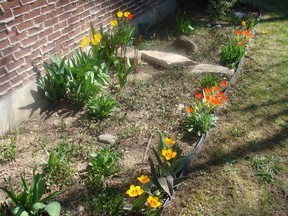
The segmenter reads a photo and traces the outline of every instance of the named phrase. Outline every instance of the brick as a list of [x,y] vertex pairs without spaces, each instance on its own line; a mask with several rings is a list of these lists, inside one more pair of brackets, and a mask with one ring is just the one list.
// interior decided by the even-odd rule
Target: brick
[[34,25],[32,20],[28,21],[25,21],[25,22],[18,25],[16,27],[19,33],[21,33],[26,30],[32,28]]
[[19,75],[10,80],[11,86],[14,88],[22,85],[23,80],[28,76],[26,74],[22,74],[20,75]]
[[74,26],[72,25],[68,25],[67,27],[61,30],[61,34],[64,36],[69,34],[74,28]]
[[31,8],[31,10],[33,10],[37,8],[41,8],[45,6],[46,6],[46,1],[44,0],[38,0],[30,6]]
[[11,28],[16,26],[19,25],[19,24],[24,22],[24,16],[18,16],[20,17],[16,17],[13,21],[14,22],[10,22],[6,24],[6,27]]
[[17,46],[12,46],[8,48],[2,50],[3,55],[6,56],[7,56],[14,53],[15,52],[20,50],[21,49]]
[[30,6],[28,5],[23,5],[19,7],[14,9],[13,11],[16,18],[17,17],[23,15],[30,11]]
[[0,96],[2,96],[8,93],[8,91],[12,90],[11,89],[11,85],[10,82],[7,82],[3,84],[0,86]]
[[47,45],[41,47],[40,50],[40,54],[44,56],[45,55],[51,51],[54,47],[55,46],[51,44],[47,44]]
[[26,36],[24,33],[14,33],[14,34],[10,36],[8,40],[10,41],[10,44],[14,46],[20,42],[27,37]]
[[30,56],[29,54],[29,60],[41,59],[40,58],[42,57],[40,53],[40,50],[33,50],[31,54]]
[[9,47],[10,45],[9,40],[7,39],[0,41],[0,45],[1,49],[4,49]]
[[56,7],[64,7],[70,4],[70,0],[60,0],[62,1],[58,1],[56,4]]
[[11,1],[8,1],[1,3],[1,7],[3,8],[4,12],[13,8],[15,8],[19,6],[19,0],[15,0]]
[[20,3],[23,5],[31,4],[37,1],[38,0],[20,0]]
[[53,34],[48,35],[48,41],[51,42],[55,41],[56,40],[61,37],[61,33],[60,30],[58,31],[51,33]]
[[51,17],[47,14],[43,15],[42,15],[38,17],[34,18],[34,22],[37,26],[37,24],[45,23],[43,22]]
[[25,14],[24,19],[27,21],[32,19],[40,15],[40,9],[36,9],[32,11],[30,11],[30,12]]
[[35,50],[41,48],[39,47],[43,47],[43,45],[47,43],[47,38],[46,37],[42,38],[36,41],[38,42],[33,45],[32,45],[31,49],[32,47],[32,50]]
[[72,15],[71,13],[65,13],[61,15],[58,17],[58,19],[60,22],[64,20],[68,20]]
[[38,35],[45,30],[44,29],[40,24],[39,27],[35,27],[34,25],[34,28],[27,30],[26,36],[29,37],[36,35]]
[[57,19],[53,18],[51,19],[45,20],[44,22],[46,27],[47,27],[55,25],[56,22],[57,24]]
[[36,43],[37,43],[38,36],[36,34],[35,36],[27,37],[25,37],[27,38],[21,41],[21,45],[20,47],[24,49],[31,46]]
[[87,18],[91,16],[90,11],[86,11],[83,13],[81,13],[79,17],[80,17],[80,21],[82,21]]
[[65,13],[69,12],[73,12],[77,10],[77,9],[76,5],[72,4],[68,4],[70,5],[65,6],[63,9]]
[[55,26],[54,24],[54,29],[53,27],[54,31],[55,31],[66,28],[68,24],[67,25],[67,21],[62,21],[64,22],[58,22]]
[[24,48],[26,49],[21,49],[18,51],[14,53],[13,54],[16,61],[17,61],[21,58],[23,58],[30,55],[31,53],[31,48]]
[[68,25],[70,25],[78,23],[80,21],[78,17],[79,16],[73,16],[67,20]]
[[46,3],[49,5],[55,4],[57,1],[58,0],[46,0]]
[[54,9],[55,11],[55,4],[51,5],[49,5],[40,9],[41,10],[41,14],[44,14],[52,12],[52,11],[55,12]]
[[84,13],[84,7],[81,7],[77,6],[77,8],[75,12],[74,13],[73,12],[74,16],[82,13],[83,11]]
[[6,65],[7,70],[8,68],[8,73],[9,73],[16,70],[21,67],[21,65],[25,63],[25,60],[23,59],[19,59],[18,61],[14,61]]
[[16,18],[15,17],[11,9],[9,10],[4,11],[4,13],[0,15],[0,24],[7,23],[12,21]]

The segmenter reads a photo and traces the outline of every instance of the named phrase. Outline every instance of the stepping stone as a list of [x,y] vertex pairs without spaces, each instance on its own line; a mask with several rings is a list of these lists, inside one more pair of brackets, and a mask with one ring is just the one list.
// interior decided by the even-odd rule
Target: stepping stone
[[195,62],[183,56],[176,54],[163,52],[155,51],[143,51],[142,49],[141,53],[142,52],[141,58],[145,61],[152,63],[153,63],[162,67],[167,68],[175,67],[180,66],[184,66],[196,64]]
[[232,76],[234,74],[234,70],[229,68],[218,65],[206,64],[196,64],[198,65],[194,65],[190,68],[192,68],[191,72],[196,73],[213,73],[226,74]]

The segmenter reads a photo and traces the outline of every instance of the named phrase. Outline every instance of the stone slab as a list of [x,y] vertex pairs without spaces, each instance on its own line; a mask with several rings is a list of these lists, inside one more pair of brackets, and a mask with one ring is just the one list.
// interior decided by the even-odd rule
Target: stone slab
[[197,64],[192,66],[192,72],[195,73],[214,73],[225,74],[231,76],[234,74],[234,70],[223,66],[218,65],[206,64]]
[[152,63],[153,63],[162,67],[167,68],[175,67],[180,66],[186,66],[196,64],[195,62],[191,60],[186,57],[176,54],[164,52],[154,51],[149,51],[141,50],[142,54],[141,56],[142,60]]
[[120,47],[117,51],[116,56],[120,58],[124,58],[125,57],[131,59],[135,59],[135,56],[137,60],[140,60],[141,58],[141,51],[136,49],[136,52],[135,49],[130,47],[126,47],[126,51],[121,52],[122,49]]

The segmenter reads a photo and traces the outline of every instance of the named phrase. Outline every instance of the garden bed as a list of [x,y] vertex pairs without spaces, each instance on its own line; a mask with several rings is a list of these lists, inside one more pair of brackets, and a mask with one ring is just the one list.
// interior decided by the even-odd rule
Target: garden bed
[[[129,187],[140,174],[149,172],[150,168],[147,159],[152,154],[152,149],[157,147],[159,140],[159,131],[163,132],[167,137],[172,137],[180,147],[185,155],[193,151],[199,140],[198,136],[186,136],[187,114],[186,108],[190,106],[195,94],[201,90],[201,80],[205,74],[193,74],[190,67],[185,67],[165,69],[142,62],[136,69],[130,76],[127,86],[121,90],[115,87],[118,81],[112,77],[108,91],[115,96],[119,110],[112,116],[101,121],[92,121],[88,119],[83,110],[65,100],[61,101],[45,110],[40,117],[31,119],[16,130],[5,134],[0,141],[2,145],[15,144],[16,148],[15,159],[9,158],[1,163],[0,171],[1,175],[0,184],[4,185],[11,175],[13,185],[17,185],[20,181],[20,175],[25,171],[26,179],[31,179],[32,175],[31,171],[33,167],[37,166],[37,170],[41,172],[43,164],[48,160],[48,153],[60,145],[64,148],[68,149],[70,156],[68,163],[72,169],[71,175],[59,176],[58,183],[50,185],[49,191],[61,190],[61,194],[56,198],[62,205],[64,215],[92,215],[87,204],[87,199],[85,186],[89,169],[88,164],[91,153],[95,152],[102,147],[106,147],[111,144],[104,144],[97,141],[100,134],[111,134],[117,137],[113,150],[121,152],[122,156],[120,161],[121,167],[120,172],[109,177],[107,184],[116,188],[123,195]],[[156,34],[147,34],[143,44],[143,48],[182,54],[197,62],[206,63],[220,64],[220,52],[222,44],[229,36],[234,34],[235,28],[231,22],[223,21],[219,24],[212,25],[204,14],[196,14],[188,18],[196,21],[191,23],[195,29],[189,37],[198,45],[198,52],[191,53],[176,49],[172,47],[175,31],[168,28],[159,32],[157,27],[150,31]],[[218,78],[228,80],[232,78],[220,74]],[[219,110],[219,118],[225,110],[225,106]],[[0,199],[4,199],[5,195],[1,192]],[[196,11],[189,7],[191,14]]]

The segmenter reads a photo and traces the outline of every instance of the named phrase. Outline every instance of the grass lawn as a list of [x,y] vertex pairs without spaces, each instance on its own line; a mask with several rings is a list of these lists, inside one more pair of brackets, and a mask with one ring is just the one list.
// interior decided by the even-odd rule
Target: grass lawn
[[288,215],[288,84],[288,16],[287,12],[288,2],[283,0],[273,1],[269,0],[263,1],[253,1],[264,12],[261,20],[255,29],[255,37],[251,42],[249,51],[246,56],[241,73],[229,94],[229,104],[220,116],[220,122],[218,128],[210,133],[208,142],[191,168],[190,179],[186,181],[177,194],[177,204],[166,210],[166,215],[279,215]]

